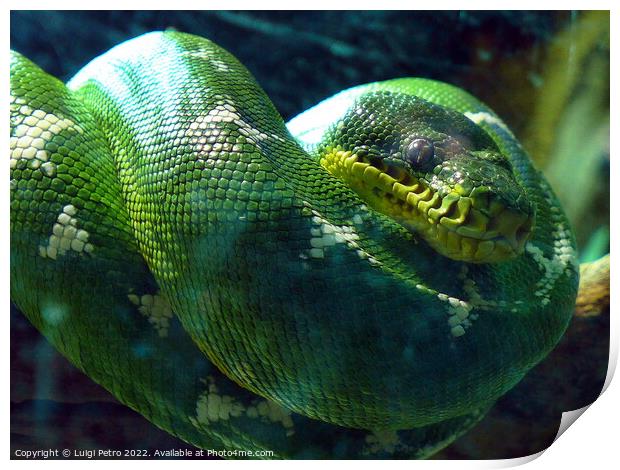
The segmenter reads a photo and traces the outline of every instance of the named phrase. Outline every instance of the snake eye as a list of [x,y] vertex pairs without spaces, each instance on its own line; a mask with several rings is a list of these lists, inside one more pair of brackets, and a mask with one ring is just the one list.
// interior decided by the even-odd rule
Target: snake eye
[[409,164],[416,168],[424,167],[429,162],[430,162],[434,155],[434,145],[428,140],[419,138],[412,141],[408,146],[406,152],[406,158]]

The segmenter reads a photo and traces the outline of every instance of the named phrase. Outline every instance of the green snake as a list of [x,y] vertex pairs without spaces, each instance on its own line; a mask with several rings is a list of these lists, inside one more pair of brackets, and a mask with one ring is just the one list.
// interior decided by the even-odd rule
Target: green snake
[[222,451],[228,457],[323,458],[425,458],[474,426],[491,406],[554,348],[571,318],[579,279],[573,233],[553,192],[504,123],[494,112],[460,88],[427,79],[405,78],[359,86],[337,94],[285,124],[256,80],[232,55],[206,39],[178,32],[153,32],[123,43],[87,64],[66,86],[15,51],[11,56],[11,296],[14,303],[63,355],[117,398],[161,428],[198,447]]

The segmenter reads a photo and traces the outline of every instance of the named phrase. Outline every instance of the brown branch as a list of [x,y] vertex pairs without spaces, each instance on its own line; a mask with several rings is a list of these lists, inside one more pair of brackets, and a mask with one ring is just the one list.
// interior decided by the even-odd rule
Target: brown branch
[[609,305],[610,287],[610,256],[608,254],[593,262],[580,264],[580,282],[576,306],[575,315],[581,317],[585,317],[598,315]]

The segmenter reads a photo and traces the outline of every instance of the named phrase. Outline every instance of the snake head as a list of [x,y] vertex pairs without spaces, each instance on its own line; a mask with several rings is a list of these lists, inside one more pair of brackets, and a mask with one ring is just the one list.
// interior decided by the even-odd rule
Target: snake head
[[421,237],[439,254],[455,260],[476,263],[498,262],[511,259],[521,254],[534,226],[535,210],[508,157],[502,153],[489,135],[479,126],[465,116],[453,110],[407,94],[381,91],[367,93],[358,98],[341,119],[331,127],[319,150],[320,162],[330,173],[344,181],[372,208],[389,216]]

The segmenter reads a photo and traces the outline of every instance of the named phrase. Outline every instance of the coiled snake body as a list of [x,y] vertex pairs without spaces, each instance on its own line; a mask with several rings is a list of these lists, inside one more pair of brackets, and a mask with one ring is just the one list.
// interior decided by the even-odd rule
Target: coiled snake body
[[11,295],[14,302],[58,350],[93,379],[158,426],[201,448],[253,451],[271,450],[277,458],[427,457],[478,422],[490,406],[553,348],[570,320],[578,282],[573,235],[553,193],[501,120],[489,109],[457,87],[422,79],[403,79],[366,85],[342,92],[285,124],[255,80],[235,58],[206,39],[177,32],[151,33],[123,43],[87,65],[65,86],[16,52],[11,57]]

